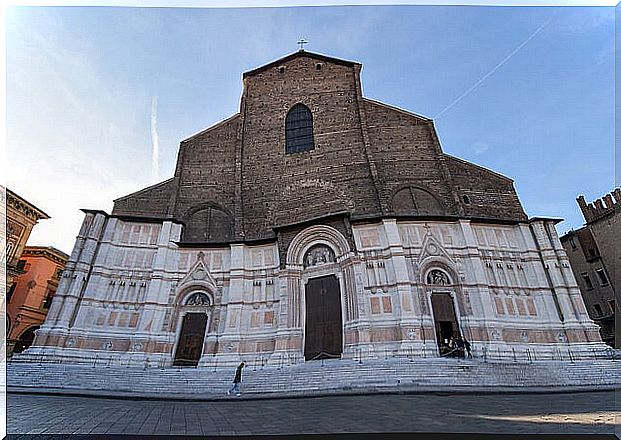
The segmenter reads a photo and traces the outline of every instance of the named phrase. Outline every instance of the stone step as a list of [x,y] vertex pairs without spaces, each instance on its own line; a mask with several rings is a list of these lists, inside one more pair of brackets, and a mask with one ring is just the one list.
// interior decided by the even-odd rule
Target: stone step
[[[473,361],[436,360],[427,362],[419,361],[392,361],[380,360],[363,363],[340,361],[321,364],[311,363],[279,368],[271,366],[246,370],[244,377],[244,388],[259,392],[308,390],[381,387],[402,384],[463,386],[527,386],[620,384],[621,375],[611,362],[595,361],[573,364],[554,362],[542,364],[495,364]],[[7,375],[8,385],[50,388],[89,389],[136,392],[147,390],[154,392],[177,394],[220,394],[230,386],[232,368],[212,371],[208,368],[190,369],[148,369],[132,367],[96,367],[84,365],[15,363],[8,366]]]

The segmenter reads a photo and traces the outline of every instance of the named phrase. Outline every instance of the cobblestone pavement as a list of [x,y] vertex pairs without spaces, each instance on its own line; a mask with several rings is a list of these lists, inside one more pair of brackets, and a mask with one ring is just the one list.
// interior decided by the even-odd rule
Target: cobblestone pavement
[[585,393],[537,394],[447,395],[438,394],[342,396],[290,399],[258,400],[237,400],[214,402],[123,400],[82,397],[8,394],[7,399],[7,428],[9,434],[112,434],[241,435],[310,433],[405,432],[522,433],[587,433],[614,434],[614,423],[621,421],[621,414],[615,404],[615,392],[583,392]]

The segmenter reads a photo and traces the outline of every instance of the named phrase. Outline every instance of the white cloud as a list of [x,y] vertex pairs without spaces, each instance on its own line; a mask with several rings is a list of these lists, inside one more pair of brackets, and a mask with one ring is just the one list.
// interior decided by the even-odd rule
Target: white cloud
[[477,141],[472,146],[472,148],[475,154],[479,155],[484,153],[488,151],[489,149],[489,144],[485,142]]

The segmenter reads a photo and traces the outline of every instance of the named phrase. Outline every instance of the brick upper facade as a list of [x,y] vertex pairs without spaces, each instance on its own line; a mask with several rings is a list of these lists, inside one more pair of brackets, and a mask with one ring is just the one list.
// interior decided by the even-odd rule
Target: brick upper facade
[[[258,240],[274,240],[280,232],[320,219],[340,217],[344,230],[353,222],[385,217],[456,218],[510,222],[526,221],[526,217],[510,179],[478,166],[443,153],[432,120],[363,97],[360,80],[361,64],[300,51],[244,74],[244,84],[239,113],[181,142],[175,174],[171,179],[116,200],[113,215],[146,218],[176,219],[186,226],[185,240],[197,242],[250,242]],[[314,150],[288,154],[285,150],[285,116],[296,103],[302,103],[311,110],[313,117]]]

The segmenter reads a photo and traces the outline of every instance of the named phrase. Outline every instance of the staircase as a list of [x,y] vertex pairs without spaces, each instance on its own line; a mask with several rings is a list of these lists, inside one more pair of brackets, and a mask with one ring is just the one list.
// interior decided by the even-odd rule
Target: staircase
[[[308,362],[280,368],[272,366],[245,368],[243,376],[243,395],[266,397],[352,393],[390,392],[426,390],[440,391],[486,389],[521,389],[583,387],[595,389],[621,387],[621,371],[616,360],[550,361],[530,363],[491,363],[476,359],[423,359],[392,358],[367,360],[362,363],[352,360],[329,360]],[[230,387],[235,368],[150,368],[43,363],[10,362],[7,366],[7,391],[49,392],[152,397],[211,399],[222,397]]]

